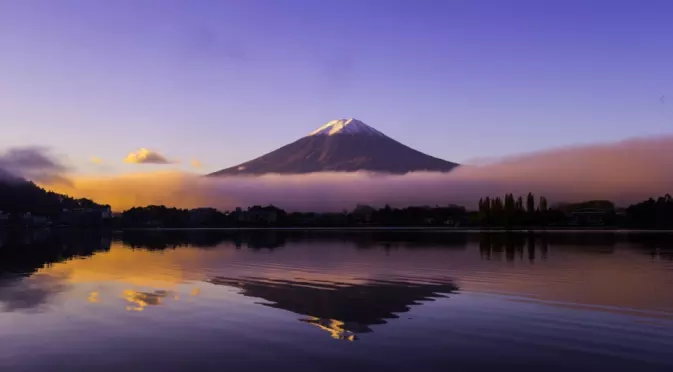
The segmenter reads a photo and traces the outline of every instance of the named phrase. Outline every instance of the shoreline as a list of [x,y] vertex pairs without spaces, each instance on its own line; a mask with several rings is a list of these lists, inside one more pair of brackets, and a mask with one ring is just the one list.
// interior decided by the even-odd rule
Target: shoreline
[[112,229],[116,232],[131,231],[195,231],[199,230],[206,231],[379,231],[422,232],[491,233],[547,233],[551,232],[570,233],[606,233],[606,232],[618,234],[639,233],[662,233],[673,234],[673,229],[640,229],[606,228],[601,229],[591,228],[582,229],[580,228],[552,228],[542,229],[538,228],[528,229],[478,228],[430,227],[416,227],[412,226],[404,227],[395,227],[373,226],[371,227],[217,227],[211,228],[203,227],[165,228],[161,227],[151,228],[128,228]]
[[255,231],[321,231],[368,232],[387,231],[391,232],[448,233],[602,233],[625,234],[635,233],[642,234],[673,234],[673,229],[636,229],[607,227],[601,228],[554,227],[548,228],[513,228],[509,229],[503,228],[460,227],[418,226],[345,226],[333,227],[291,226],[282,227],[278,226],[236,227],[131,227],[127,228],[111,227],[24,227],[0,227],[0,233],[16,231],[43,231],[47,230],[56,231],[108,231],[116,233],[128,231]]

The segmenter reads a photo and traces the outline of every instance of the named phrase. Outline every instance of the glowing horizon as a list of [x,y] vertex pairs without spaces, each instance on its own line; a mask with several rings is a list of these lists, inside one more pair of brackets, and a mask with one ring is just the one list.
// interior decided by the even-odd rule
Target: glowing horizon
[[296,175],[284,175],[272,174],[260,176],[226,177],[203,177],[191,172],[151,172],[104,176],[79,176],[71,178],[71,183],[41,184],[49,189],[78,197],[88,197],[100,203],[110,204],[117,211],[136,206],[159,204],[183,208],[212,207],[227,210],[237,207],[272,204],[288,210],[315,211],[337,211],[354,208],[358,203],[379,206],[437,205],[458,204],[473,208],[481,197],[514,193],[522,196],[530,192],[548,197],[551,202],[568,202],[595,199],[609,199],[623,205],[662,195],[673,189],[673,176],[660,170],[673,168],[673,136],[655,138],[643,138],[590,146],[578,146],[513,156],[481,165],[460,167],[448,173],[415,172],[404,175],[389,175],[360,172],[347,173],[327,172]]

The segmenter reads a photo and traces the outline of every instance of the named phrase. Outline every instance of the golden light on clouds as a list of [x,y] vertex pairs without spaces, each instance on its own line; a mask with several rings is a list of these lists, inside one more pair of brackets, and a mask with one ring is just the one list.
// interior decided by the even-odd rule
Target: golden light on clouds
[[[189,269],[193,267],[198,267],[206,260],[213,259],[213,255],[220,257],[226,257],[231,251],[223,250],[212,253],[205,252],[194,249],[182,249],[163,252],[159,254],[149,251],[129,249],[118,242],[113,242],[110,251],[97,253],[85,259],[65,261],[40,269],[38,273],[66,278],[70,284],[113,282],[123,283],[127,287],[145,287],[165,290],[169,290],[183,284],[205,279],[202,273]],[[88,297],[96,299],[102,298],[100,293],[92,294]],[[165,270],[166,266],[173,269]]]
[[59,283],[70,288],[82,287],[84,291],[77,294],[83,296],[90,303],[95,306],[105,305],[138,312],[143,311],[146,307],[164,304],[167,301],[194,301],[194,297],[199,296],[202,283],[208,276],[200,270],[206,263],[218,260],[226,260],[233,250],[225,249],[206,251],[193,248],[184,248],[159,252],[130,249],[119,242],[113,242],[109,251],[96,253],[89,257],[60,262],[40,269],[33,275],[59,279]]
[[529,192],[547,197],[550,202],[571,202],[596,199],[609,199],[622,206],[667,193],[673,188],[673,173],[661,170],[673,168],[673,135],[658,138],[636,139],[615,143],[564,148],[506,158],[496,162],[474,166],[464,165],[448,173],[416,172],[403,175],[390,175],[361,172],[325,172],[291,175],[269,174],[257,176],[208,177],[198,174],[178,171],[71,177],[68,184],[37,183],[48,189],[76,197],[90,198],[97,202],[111,205],[116,212],[136,206],[163,205],[181,208],[213,207],[224,210],[255,205],[273,205],[291,211],[340,211],[364,204],[380,207],[386,204],[396,207],[414,205],[459,204],[474,209],[480,197],[506,194],[525,195]]
[[129,303],[126,307],[126,311],[134,311],[138,312],[143,311],[146,307],[150,306],[154,306],[161,305],[164,299],[170,293],[162,290],[158,290],[152,293],[135,291],[136,290],[125,290],[121,296]]
[[53,191],[66,194],[75,197],[83,197],[92,199],[98,203],[111,205],[114,211],[122,211],[135,206],[142,206],[152,204],[162,204],[170,206],[186,207],[191,208],[195,207],[208,206],[208,199],[200,192],[193,188],[194,181],[198,177],[184,173],[167,171],[168,172],[160,172],[135,173],[104,176],[87,176],[71,177],[71,184],[39,184],[42,186]]
[[141,148],[137,150],[128,154],[124,160],[124,162],[128,163],[137,164],[171,164],[176,162],[174,161],[170,161],[163,155],[155,151],[150,150],[146,148]]
[[104,164],[104,160],[98,157],[94,156],[90,158],[90,162],[93,164],[97,165],[101,165]]
[[95,291],[94,291],[90,293],[88,297],[88,301],[92,303],[96,303],[100,302],[100,296],[99,292]]
[[192,159],[191,161],[191,165],[195,168],[197,168],[197,169],[202,167],[202,163],[196,159]]

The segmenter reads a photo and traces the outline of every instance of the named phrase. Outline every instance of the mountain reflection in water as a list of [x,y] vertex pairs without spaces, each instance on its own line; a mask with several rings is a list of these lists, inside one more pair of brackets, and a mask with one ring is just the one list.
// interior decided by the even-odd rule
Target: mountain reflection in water
[[372,332],[371,325],[385,324],[387,319],[399,318],[396,314],[408,312],[411,305],[418,305],[425,301],[430,301],[456,291],[457,287],[449,279],[442,281],[438,279],[431,283],[417,283],[389,280],[373,280],[360,284],[271,280],[260,278],[233,278],[217,277],[212,279],[210,283],[240,288],[242,295],[263,299],[270,302],[262,305],[285,310],[310,317],[299,320],[327,331],[336,339],[356,340],[355,334]]
[[316,370],[325,371],[444,371],[448,369],[486,371],[502,368],[530,371],[608,370],[615,371],[673,371],[673,266],[673,235],[617,233],[518,233],[382,230],[332,231],[266,230],[144,230],[113,232],[53,230],[22,232],[0,231],[0,371],[5,372],[94,370],[103,372],[159,370],[165,372],[193,370],[204,371]]

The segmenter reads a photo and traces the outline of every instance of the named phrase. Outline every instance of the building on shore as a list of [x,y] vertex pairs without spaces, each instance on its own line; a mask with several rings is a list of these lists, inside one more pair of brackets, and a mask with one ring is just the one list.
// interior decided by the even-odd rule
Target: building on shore
[[238,214],[237,218],[239,222],[248,223],[253,223],[270,224],[274,224],[278,221],[279,215],[283,211],[273,206],[268,206],[264,207],[258,206],[253,206],[244,211],[237,209],[236,213]]
[[605,209],[595,208],[586,208],[571,212],[570,217],[570,225],[577,226],[602,226],[606,225],[610,217],[615,211]]

